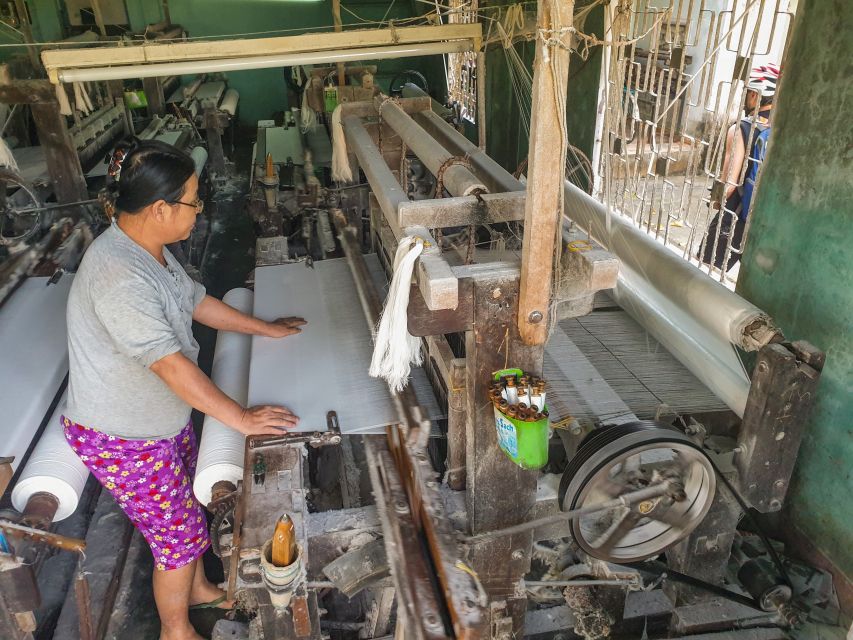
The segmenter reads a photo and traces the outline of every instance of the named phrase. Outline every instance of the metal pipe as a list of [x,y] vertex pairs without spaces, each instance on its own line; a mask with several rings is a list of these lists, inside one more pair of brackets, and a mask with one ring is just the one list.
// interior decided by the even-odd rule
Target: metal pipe
[[591,579],[587,580],[545,580],[533,581],[524,580],[525,587],[558,587],[562,588],[569,587],[609,586],[632,587],[636,587],[639,582],[626,579]]
[[671,251],[634,226],[625,218],[617,214],[608,215],[607,206],[565,180],[564,195],[564,214],[586,230],[607,249],[612,252],[628,267],[651,284],[659,292],[716,337],[748,351],[755,351],[778,338],[780,332],[767,314]]
[[343,50],[295,53],[265,56],[256,56],[148,64],[111,66],[58,70],[57,75],[59,83],[102,81],[203,73],[224,72],[301,65],[413,57],[470,51],[473,45],[470,41],[457,40],[450,41],[405,45],[366,47]]
[[656,498],[665,494],[670,491],[671,481],[665,481],[633,492],[626,493],[621,496],[600,503],[558,513],[522,523],[510,527],[485,532],[463,538],[466,544],[473,545],[488,539],[496,537],[503,537],[520,533],[546,525],[573,519],[596,513],[613,509]]
[[422,126],[425,131],[452,153],[459,156],[465,156],[471,164],[477,177],[483,181],[492,193],[525,191],[525,185],[477,146],[470,141],[462,134],[432,111],[423,111],[414,115],[415,121]]
[[401,185],[397,181],[360,119],[356,116],[347,116],[342,119],[348,146],[355,154],[377,200],[396,236],[400,238],[398,205],[409,200]]
[[374,100],[381,117],[402,139],[405,143],[435,176],[443,169],[443,185],[453,196],[467,196],[477,190],[486,191],[486,187],[471,171],[459,164],[446,165],[454,156],[433,138],[398,105],[385,96],[379,95]]

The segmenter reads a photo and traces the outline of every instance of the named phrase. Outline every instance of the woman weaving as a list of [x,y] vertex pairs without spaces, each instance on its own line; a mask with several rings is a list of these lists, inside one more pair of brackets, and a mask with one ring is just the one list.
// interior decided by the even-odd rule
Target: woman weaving
[[290,318],[267,322],[244,314],[205,294],[205,287],[192,280],[165,246],[188,238],[203,204],[198,197],[198,180],[191,157],[172,146],[157,141],[141,141],[115,153],[111,166],[113,223],[89,248],[76,274],[69,298],[67,314],[70,366],[67,413],[62,418],[68,442],[144,536],[154,555],[153,591],[161,622],[161,640],[200,639],[188,620],[190,605],[231,606],[222,591],[208,581],[199,559],[210,544],[203,509],[193,496],[191,479],[198,454],[190,417],[192,407],[247,435],[278,434],[299,421],[287,408],[273,406],[243,407],[219,390],[197,366],[199,347],[192,334],[192,320],[216,329],[279,338],[299,332],[304,319]]

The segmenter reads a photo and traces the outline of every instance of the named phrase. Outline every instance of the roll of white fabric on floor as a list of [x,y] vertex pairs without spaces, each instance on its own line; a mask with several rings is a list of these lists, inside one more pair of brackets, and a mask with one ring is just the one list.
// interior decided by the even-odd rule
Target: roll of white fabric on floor
[[[243,477],[243,469],[245,436],[207,415],[204,420],[195,479],[192,487],[197,498],[204,506],[210,502],[212,486],[219,481],[226,480],[236,484]],[[251,335],[220,331],[217,338],[211,375],[212,380],[224,393],[245,406],[248,396],[249,372],[251,353]],[[245,313],[252,313],[254,294],[249,289],[239,288],[229,291],[223,298],[224,302]]]
[[48,411],[68,371],[66,320],[66,304],[73,276],[67,273],[54,285],[47,286],[48,277],[29,277],[0,308],[0,414],[0,457],[14,456],[13,469],[17,469],[33,438]]
[[67,443],[60,420],[66,405],[66,394],[64,393],[50,418],[39,441],[12,492],[12,503],[16,510],[23,511],[30,497],[37,493],[44,492],[54,495],[59,501],[58,509],[53,519],[54,522],[61,521],[75,512],[89,475],[87,467]]

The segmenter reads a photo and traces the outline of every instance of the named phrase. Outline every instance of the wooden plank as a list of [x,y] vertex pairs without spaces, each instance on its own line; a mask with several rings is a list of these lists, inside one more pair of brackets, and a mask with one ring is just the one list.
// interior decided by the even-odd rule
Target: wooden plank
[[143,78],[142,82],[148,105],[149,114],[162,116],[165,115],[165,98],[163,88],[163,78]]
[[[529,163],[522,257],[518,325],[522,340],[529,345],[543,345],[547,338],[554,250],[557,244],[556,237],[562,214],[563,171],[559,168],[565,165],[567,142],[560,121],[564,122],[566,110],[566,82],[570,53],[568,49],[560,46],[537,46],[533,77]],[[538,28],[548,33],[572,26],[574,0],[555,3],[538,0]],[[563,82],[558,86],[555,82],[555,76],[561,76]],[[554,6],[558,7],[558,14],[551,13]],[[550,59],[544,60],[543,50]],[[563,35],[567,42],[570,36]]]
[[818,366],[822,365],[823,354],[807,343],[796,343],[790,347],[775,342],[761,348],[753,374],[747,403],[738,435],[739,452],[734,459],[739,473],[740,490],[743,496],[754,508],[763,513],[779,511],[785,498],[800,446],[815,398],[821,371],[805,363],[809,360]]
[[7,104],[20,104],[49,103],[57,101],[55,89],[47,80],[16,80],[7,84],[0,84],[0,102]]
[[[450,488],[457,491],[465,490],[466,478],[466,406],[467,402],[466,377],[466,360],[454,358],[451,362],[451,367],[447,394],[448,402],[448,426],[447,483]],[[446,341],[442,340],[446,346]]]
[[408,330],[411,335],[420,337],[429,336],[436,336],[470,330],[473,320],[473,306],[471,296],[471,281],[460,281],[459,305],[454,309],[440,309],[431,311],[425,300],[418,285],[412,285],[407,311],[408,319]]
[[404,27],[389,29],[385,28],[312,33],[290,36],[250,39],[210,40],[164,44],[155,42],[136,46],[117,45],[75,49],[47,50],[41,53],[42,62],[49,72],[71,68],[101,67],[107,62],[111,66],[162,62],[235,58],[303,52],[326,51],[340,49],[345,50],[361,47],[400,45],[458,40],[472,40],[478,49],[482,38],[482,26],[478,23]]
[[410,201],[398,205],[399,223],[401,227],[417,225],[433,229],[470,225],[470,224],[481,225],[523,220],[526,191],[505,193],[483,194],[480,199],[474,196],[469,196]]
[[[348,116],[354,116],[361,118],[378,117],[378,112],[375,103],[371,101],[352,102],[343,104],[341,112],[342,119]],[[427,97],[415,97],[413,98],[400,98],[398,103],[403,110],[409,114],[415,114],[431,110],[431,98]]]
[[[332,0],[332,7],[335,32],[342,32],[341,7],[340,0]],[[338,77],[338,86],[343,87],[346,83],[345,64],[340,62],[336,64]]]
[[418,282],[427,306],[430,310],[449,310],[456,309],[460,303],[459,282],[445,259],[437,254],[427,254],[426,249],[417,262],[417,272]]

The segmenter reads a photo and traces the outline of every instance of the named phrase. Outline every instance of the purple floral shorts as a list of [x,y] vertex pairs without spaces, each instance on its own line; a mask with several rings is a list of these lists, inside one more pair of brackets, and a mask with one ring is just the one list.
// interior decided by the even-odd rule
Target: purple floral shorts
[[113,496],[134,525],[142,534],[151,548],[157,570],[170,570],[179,568],[200,557],[210,544],[205,515],[201,506],[193,495],[191,478],[194,473],[198,453],[195,435],[190,422],[176,437],[156,440],[132,440],[106,434],[70,421],[63,416],[62,422],[68,443],[99,481]]

